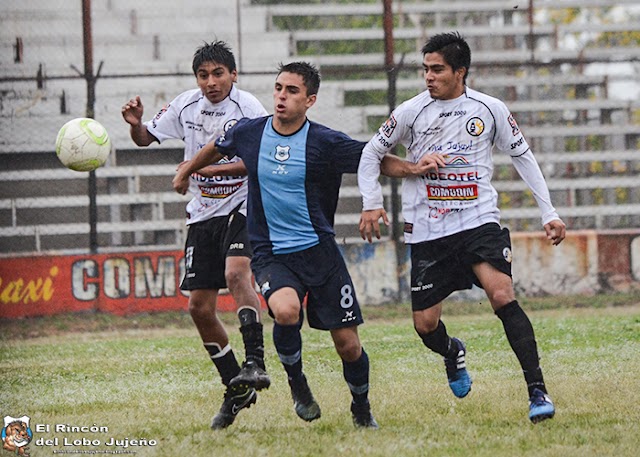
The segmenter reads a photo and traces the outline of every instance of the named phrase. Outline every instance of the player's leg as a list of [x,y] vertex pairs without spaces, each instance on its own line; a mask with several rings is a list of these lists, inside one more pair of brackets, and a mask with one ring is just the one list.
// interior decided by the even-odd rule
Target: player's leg
[[344,378],[352,395],[350,409],[355,427],[379,428],[372,414],[368,397],[369,389],[369,359],[359,339],[357,326],[363,323],[362,314],[351,278],[341,253],[334,241],[326,241],[318,245],[318,249],[310,250],[311,255],[305,277],[310,282],[307,309],[309,325],[313,328],[330,331],[336,350],[342,361]]
[[216,243],[215,235],[218,222],[215,218],[210,220],[190,225],[185,246],[185,276],[180,289],[190,291],[189,312],[200,335],[204,345],[226,388],[224,400],[219,412],[213,419],[211,427],[215,429],[224,428],[232,424],[240,409],[248,407],[256,401],[255,389],[245,386],[237,388],[229,386],[230,382],[240,371],[240,367],[233,352],[224,326],[217,315],[216,308],[218,289],[226,287],[224,276],[224,259],[214,255]]
[[273,341],[278,356],[287,375],[296,414],[304,420],[311,421],[320,417],[320,409],[310,390],[305,376],[303,372],[301,327],[303,322],[302,302],[305,295],[305,289],[298,279],[295,273],[289,268],[299,254],[295,253],[284,256],[277,256],[269,254],[264,254],[253,258],[252,267],[256,280],[267,303],[270,314],[274,321],[273,328]]
[[237,311],[240,322],[240,331],[242,335],[245,348],[245,360],[239,374],[231,381],[231,385],[246,384],[259,390],[268,388],[271,382],[266,372],[264,360],[264,349],[263,326],[261,319],[260,301],[256,293],[250,264],[252,253],[246,228],[246,219],[242,214],[233,213],[229,218],[223,245],[227,253],[225,263],[225,279],[230,292],[238,307]]
[[442,302],[426,309],[413,312],[414,328],[426,347],[443,357],[449,386],[456,397],[463,398],[470,392],[472,381],[466,367],[466,348],[463,342],[459,339],[449,335],[445,325],[440,318],[442,307]]
[[457,248],[460,237],[456,235],[439,240],[411,245],[411,291],[414,328],[426,347],[443,357],[449,386],[456,397],[463,398],[470,392],[472,380],[466,368],[466,347],[462,341],[449,335],[446,326],[441,320],[442,300],[454,291],[471,287],[472,283],[458,263]]
[[336,350],[342,361],[343,369],[343,375],[352,395],[351,410],[353,420],[355,427],[372,428],[377,429],[378,425],[371,412],[371,406],[368,398],[369,388],[369,376],[370,368],[368,355],[361,345],[356,326],[351,327],[341,328],[331,330],[331,334]]
[[533,327],[528,317],[516,301],[511,277],[486,262],[474,265],[474,271],[484,288],[495,312],[502,323],[508,340],[521,366],[527,386],[530,403],[529,417],[533,423],[554,417],[555,407],[548,395],[539,361],[539,356]]
[[271,294],[267,301],[271,312],[274,318],[273,339],[278,356],[286,372],[294,404],[294,408],[298,416],[306,421],[312,421],[321,417],[320,407],[313,396],[303,371],[302,356],[302,346],[301,329],[303,321],[302,307],[298,292],[290,287],[284,287]]

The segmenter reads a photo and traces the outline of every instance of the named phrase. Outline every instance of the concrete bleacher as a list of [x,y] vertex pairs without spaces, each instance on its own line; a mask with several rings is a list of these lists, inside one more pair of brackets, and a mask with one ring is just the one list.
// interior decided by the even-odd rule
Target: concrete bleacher
[[[368,71],[384,65],[382,53],[312,55],[309,51],[334,41],[382,41],[381,2],[349,4],[345,3],[252,5],[248,0],[216,0],[216,9],[204,10],[200,1],[140,0],[93,2],[94,72],[103,63],[96,89],[95,117],[107,127],[116,150],[107,166],[97,170],[98,233],[100,250],[154,247],[182,248],[185,233],[184,208],[187,197],[176,194],[170,185],[183,145],[178,141],[143,149],[134,146],[119,112],[122,104],[133,95],[142,95],[146,120],[181,91],[195,87],[191,66],[191,54],[203,40],[224,39],[234,47],[240,71],[239,86],[254,93],[271,112],[271,93],[277,63],[300,59],[316,62],[325,76],[318,100],[308,117],[367,141],[379,124],[371,121],[388,116],[388,107],[378,103],[349,104],[356,94],[387,93],[387,79]],[[397,89],[405,94],[424,91],[419,50],[428,34],[457,29],[470,39],[473,55],[469,86],[504,99],[517,118],[543,169],[558,210],[572,228],[616,228],[626,224],[640,225],[640,153],[640,105],[627,92],[611,89],[621,84],[640,84],[638,75],[612,70],[590,72],[590,63],[634,62],[640,59],[640,47],[624,45],[563,48],[563,39],[583,36],[583,24],[553,24],[542,15],[530,28],[527,22],[529,1],[456,0],[424,2],[393,2],[397,22],[394,38],[415,48],[404,56],[404,72],[397,81]],[[86,83],[70,65],[83,69],[79,4],[58,0],[6,1],[0,11],[0,212],[0,253],[10,255],[26,252],[84,249],[89,240],[87,174],[64,170],[52,153],[58,127],[71,118],[85,116]],[[513,230],[539,230],[539,210],[506,156],[496,154],[494,178],[500,194],[503,219]],[[357,230],[361,201],[354,176],[345,176],[335,227],[339,238],[350,242],[360,239]],[[536,0],[537,9],[613,9],[637,4],[629,0]],[[640,16],[630,16],[624,21],[595,22],[588,27],[590,35],[640,32]],[[331,23],[336,16],[370,17],[368,28],[341,28]],[[290,27],[296,17],[316,18],[324,29]],[[16,37],[24,39],[24,61],[14,63]],[[42,87],[37,86],[37,71],[43,72]],[[349,71],[359,71],[357,79],[349,79]],[[390,196],[390,185],[384,185],[385,196]]]

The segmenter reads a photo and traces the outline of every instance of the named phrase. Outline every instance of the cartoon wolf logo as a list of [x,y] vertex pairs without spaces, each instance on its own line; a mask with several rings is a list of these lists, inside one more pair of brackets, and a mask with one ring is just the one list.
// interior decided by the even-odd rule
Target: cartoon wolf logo
[[31,455],[26,451],[28,450],[27,446],[30,442],[32,438],[32,433],[29,427],[30,418],[27,416],[16,418],[9,416],[4,416],[4,427],[2,430],[3,449],[24,457],[28,457]]

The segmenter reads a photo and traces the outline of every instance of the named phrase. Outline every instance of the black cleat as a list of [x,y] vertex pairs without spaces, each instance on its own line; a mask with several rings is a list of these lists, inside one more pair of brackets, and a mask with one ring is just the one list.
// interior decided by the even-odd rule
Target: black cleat
[[290,378],[288,380],[291,390],[292,397],[294,402],[294,408],[298,416],[304,420],[310,422],[321,417],[321,411],[319,406],[312,394],[307,382],[306,378],[303,374],[300,379],[295,381]]
[[354,424],[356,428],[364,428],[377,429],[379,428],[378,424],[373,416],[371,412],[370,404],[367,400],[367,402],[363,404],[351,403],[351,411]]
[[232,378],[229,385],[233,387],[237,387],[242,385],[252,387],[258,391],[270,388],[271,381],[265,369],[263,369],[256,361],[250,360],[244,362],[240,371],[239,374]]
[[219,412],[214,416],[211,425],[211,429],[223,429],[231,425],[234,421],[239,411],[244,408],[249,408],[252,404],[256,403],[257,398],[257,394],[254,388],[244,386],[236,387],[228,386],[224,395],[224,400]]

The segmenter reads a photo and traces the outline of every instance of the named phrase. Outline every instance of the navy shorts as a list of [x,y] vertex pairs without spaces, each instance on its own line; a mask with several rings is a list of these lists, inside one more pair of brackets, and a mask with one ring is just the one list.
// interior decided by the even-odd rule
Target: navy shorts
[[227,257],[234,256],[252,257],[252,250],[248,238],[246,223],[246,218],[242,213],[233,212],[227,216],[216,217],[189,225],[185,248],[185,276],[180,286],[182,290],[218,289],[227,288],[225,276],[225,262]]
[[264,253],[256,254],[252,260],[252,269],[261,292],[268,304],[270,296],[276,291],[285,287],[290,287],[296,290],[301,303],[307,295],[307,317],[310,327],[322,330],[329,330],[338,328],[349,327],[363,323],[363,319],[351,277],[348,271],[343,257],[334,239],[330,238],[306,250],[288,254],[276,254]]
[[453,292],[459,290],[470,289],[474,285],[482,287],[471,266],[483,262],[487,262],[500,271],[511,277],[511,262],[512,258],[510,234],[507,228],[501,228],[497,223],[488,223],[479,227],[435,240],[410,245],[411,249],[411,286],[412,310],[417,311],[426,309],[439,303]]

